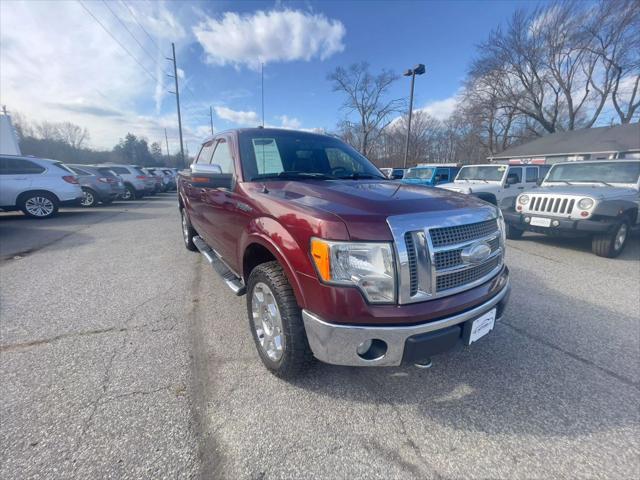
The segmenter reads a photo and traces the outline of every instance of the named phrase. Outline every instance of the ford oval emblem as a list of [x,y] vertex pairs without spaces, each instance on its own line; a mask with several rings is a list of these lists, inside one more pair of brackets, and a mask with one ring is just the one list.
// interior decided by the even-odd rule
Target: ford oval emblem
[[485,242],[480,242],[471,245],[463,249],[461,253],[461,258],[464,263],[469,264],[477,264],[481,263],[487,259],[491,254],[491,248],[489,244]]

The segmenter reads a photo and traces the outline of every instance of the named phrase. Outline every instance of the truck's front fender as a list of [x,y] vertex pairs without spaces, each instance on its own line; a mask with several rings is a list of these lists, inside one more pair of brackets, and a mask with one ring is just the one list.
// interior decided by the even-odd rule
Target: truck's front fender
[[298,303],[300,307],[304,308],[305,302],[303,291],[298,278],[298,273],[309,273],[313,272],[307,252],[299,244],[282,224],[272,218],[266,217],[260,217],[252,220],[240,238],[238,251],[239,259],[238,263],[243,269],[243,276],[249,276],[245,270],[245,252],[254,244],[260,245],[269,251],[282,267],[292,287]]

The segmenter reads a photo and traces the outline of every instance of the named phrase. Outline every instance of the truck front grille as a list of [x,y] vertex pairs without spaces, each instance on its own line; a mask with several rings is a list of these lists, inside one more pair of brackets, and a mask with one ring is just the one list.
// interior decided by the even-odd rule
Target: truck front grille
[[433,247],[439,247],[466,242],[475,239],[487,236],[497,230],[497,221],[494,219],[487,221],[464,225],[430,229],[430,233]]
[[[463,249],[456,249],[452,250],[448,250],[435,253],[435,266],[437,271],[449,269],[463,264],[462,256],[461,255]],[[500,248],[500,237],[496,236],[488,242],[491,248],[491,252],[494,253]]]
[[[431,214],[410,214],[386,219],[393,233],[397,251],[398,277],[398,296],[400,304],[418,302],[449,295],[472,288],[489,280],[499,272],[503,263],[503,249],[502,236],[499,230],[495,207],[487,206],[479,209],[443,212],[435,212]],[[469,258],[463,258],[463,252],[478,243],[485,243],[491,248],[487,258],[479,262]]]
[[578,198],[565,195],[532,195],[529,202],[524,208],[524,211],[530,213],[537,213],[561,216],[570,216]]
[[501,256],[497,256],[482,264],[466,269],[457,271],[452,273],[444,274],[437,277],[436,288],[437,292],[453,289],[469,283],[474,282],[492,272],[501,262]]

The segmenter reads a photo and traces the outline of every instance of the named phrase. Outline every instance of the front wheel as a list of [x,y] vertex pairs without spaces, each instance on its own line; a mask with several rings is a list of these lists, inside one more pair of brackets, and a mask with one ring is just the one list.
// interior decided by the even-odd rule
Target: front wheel
[[45,192],[37,192],[26,196],[22,199],[20,207],[24,214],[31,217],[40,219],[49,218],[55,215],[58,210],[58,201],[56,197],[49,193]]
[[615,258],[622,252],[627,242],[629,234],[629,222],[625,219],[617,225],[611,233],[596,235],[592,238],[592,249],[593,253],[599,256],[609,258]]
[[507,223],[506,226],[506,235],[507,239],[509,239],[516,240],[521,238],[524,232],[524,230],[516,228],[511,225]]
[[247,299],[248,318],[253,338],[261,360],[267,369],[278,377],[290,379],[302,373],[310,366],[313,356],[309,346],[301,316],[301,310],[297,304],[292,288],[279,262],[273,261],[258,265],[251,273],[248,280]]

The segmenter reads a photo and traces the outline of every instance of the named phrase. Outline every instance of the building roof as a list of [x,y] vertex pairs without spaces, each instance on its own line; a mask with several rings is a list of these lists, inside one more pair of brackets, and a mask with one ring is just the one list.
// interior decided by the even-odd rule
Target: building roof
[[496,155],[487,158],[497,159],[562,155],[569,155],[593,153],[640,151],[640,123],[634,123],[607,127],[602,127],[553,133],[516,147],[510,148]]

